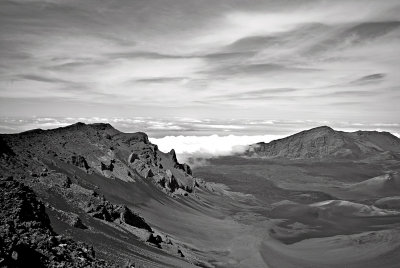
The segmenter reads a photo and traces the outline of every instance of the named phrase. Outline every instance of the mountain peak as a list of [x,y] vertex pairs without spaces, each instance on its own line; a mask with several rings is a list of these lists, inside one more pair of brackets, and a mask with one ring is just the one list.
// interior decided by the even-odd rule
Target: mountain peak
[[111,124],[107,123],[98,123],[86,124],[82,122],[77,122],[77,123],[64,127],[67,128],[91,128],[103,130],[108,129],[115,129]]
[[320,126],[311,129],[300,132],[299,134],[301,133],[304,135],[309,136],[309,138],[315,138],[321,136],[332,136],[337,135],[338,138],[339,134],[341,133],[328,126]]
[[260,156],[270,158],[308,159],[343,158],[353,158],[357,159],[375,156],[380,153],[389,152],[400,153],[400,139],[386,132],[367,131],[347,132],[337,131],[328,126],[321,126],[300,132],[282,139],[272,141],[269,143],[258,143],[249,147],[245,155]]
[[325,126],[321,126],[313,128],[309,130],[305,130],[308,131],[328,131],[330,132],[335,131],[334,129],[328,126],[324,125]]

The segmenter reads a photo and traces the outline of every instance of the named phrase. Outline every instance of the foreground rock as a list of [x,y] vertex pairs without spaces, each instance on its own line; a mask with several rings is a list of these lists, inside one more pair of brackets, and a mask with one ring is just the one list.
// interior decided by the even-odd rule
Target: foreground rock
[[51,228],[49,218],[45,211],[44,205],[38,200],[31,189],[10,177],[0,179],[0,267],[111,267],[112,265],[102,260],[96,259],[93,249],[89,246],[83,243],[75,242],[62,236],[58,236]]

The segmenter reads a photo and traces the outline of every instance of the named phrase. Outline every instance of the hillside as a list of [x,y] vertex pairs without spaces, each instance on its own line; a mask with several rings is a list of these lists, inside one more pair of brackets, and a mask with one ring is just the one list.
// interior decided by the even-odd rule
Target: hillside
[[[17,134],[0,135],[0,173],[3,178],[12,177],[19,183],[23,183],[28,190],[32,188],[40,201],[46,205],[46,212],[42,209],[40,213],[51,219],[46,228],[51,228],[60,233],[70,235],[75,239],[94,245],[101,257],[121,265],[126,263],[141,264],[147,267],[187,267],[194,261],[188,253],[184,258],[178,242],[169,238],[165,233],[154,227],[140,215],[142,211],[141,206],[147,205],[149,200],[158,200],[163,203],[171,199],[184,198],[191,195],[204,183],[194,178],[188,165],[179,163],[173,150],[167,154],[159,151],[157,145],[151,144],[145,133],[122,133],[108,124],[89,124],[77,123],[66,127],[48,130],[37,129]],[[126,245],[125,239],[131,241]]]
[[370,157],[385,159],[399,158],[400,149],[400,139],[387,132],[367,131],[346,132],[338,131],[326,126],[323,126],[300,132],[282,139],[275,140],[268,143],[261,142],[256,144],[251,145],[245,153],[246,156],[272,158],[307,159],[362,159]]

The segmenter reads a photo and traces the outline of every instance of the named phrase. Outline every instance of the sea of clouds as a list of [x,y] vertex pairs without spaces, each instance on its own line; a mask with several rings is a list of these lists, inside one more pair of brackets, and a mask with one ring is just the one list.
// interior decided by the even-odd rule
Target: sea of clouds
[[283,137],[283,135],[255,135],[251,136],[245,135],[240,136],[236,135],[229,135],[225,136],[215,135],[210,135],[208,136],[168,136],[160,138],[150,138],[151,142],[158,145],[159,149],[164,152],[167,152],[174,149],[180,162],[188,162],[195,166],[201,164],[205,164],[204,160],[215,157],[232,155],[234,154],[243,152],[247,149],[248,145],[254,144],[258,142],[268,142]]

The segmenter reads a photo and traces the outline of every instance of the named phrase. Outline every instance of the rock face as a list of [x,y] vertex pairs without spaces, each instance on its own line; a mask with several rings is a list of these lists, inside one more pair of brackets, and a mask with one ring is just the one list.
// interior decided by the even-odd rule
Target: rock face
[[89,166],[86,160],[83,156],[79,155],[77,155],[79,156],[73,155],[72,154],[71,159],[72,164],[85,170],[88,170],[89,168]]
[[92,202],[84,204],[87,205],[85,211],[90,215],[95,218],[103,220],[110,222],[114,222],[118,220],[127,224],[131,226],[146,230],[152,233],[153,231],[151,227],[146,223],[144,219],[135,213],[131,211],[128,207],[120,205],[115,205],[101,198],[100,198],[97,203]]
[[153,232],[152,228],[146,223],[144,219],[135,213],[131,211],[128,207],[124,206],[121,206],[118,210],[121,221],[129,225],[139,228],[144,229],[150,232]]
[[101,163],[101,170],[104,171],[104,170],[113,171],[114,167],[115,160],[111,160],[110,163],[106,164],[102,162]]
[[251,156],[273,158],[306,159],[322,159],[331,158],[360,159],[379,155],[386,158],[388,153],[392,157],[399,157],[400,149],[400,139],[387,132],[365,131],[349,132],[336,131],[329,127],[323,126],[304,131],[279,140],[275,140],[269,143],[261,142],[250,146],[244,155]]
[[161,241],[162,243],[162,239],[159,235],[155,235],[151,234],[147,241],[148,242],[153,244],[159,247],[160,247]]
[[86,229],[87,229],[87,225],[86,227],[82,222],[81,218],[76,213],[59,211],[61,215],[63,221],[67,223],[69,225],[75,228]]
[[108,267],[112,266],[101,260],[96,259],[92,248],[83,243],[78,243],[58,235],[51,229],[49,218],[45,211],[44,205],[36,199],[35,195],[31,189],[10,177],[0,179],[0,245],[0,263],[1,267]]

